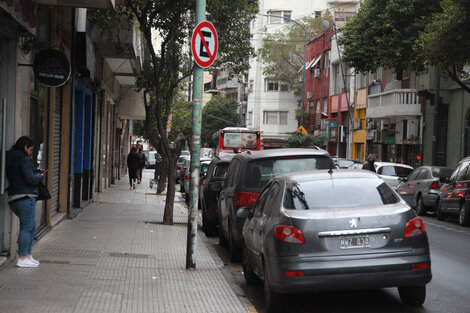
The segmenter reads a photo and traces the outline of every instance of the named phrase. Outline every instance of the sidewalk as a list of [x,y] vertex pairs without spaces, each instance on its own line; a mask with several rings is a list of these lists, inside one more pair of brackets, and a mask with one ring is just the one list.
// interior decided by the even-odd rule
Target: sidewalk
[[33,256],[41,262],[40,267],[31,269],[15,267],[15,262],[0,268],[0,312],[70,313],[93,312],[153,313],[158,312],[199,312],[203,313],[218,312],[246,312],[250,310],[249,305],[242,303],[232,289],[222,273],[220,260],[214,259],[204,241],[204,234],[199,230],[196,255],[197,269],[185,270],[186,261],[187,211],[181,198],[176,197],[174,211],[174,226],[161,225],[165,197],[155,195],[155,188],[149,189],[150,171],[144,173],[144,180],[133,190],[129,190],[127,176],[97,197],[97,201],[87,206],[75,219],[62,221],[33,246]]

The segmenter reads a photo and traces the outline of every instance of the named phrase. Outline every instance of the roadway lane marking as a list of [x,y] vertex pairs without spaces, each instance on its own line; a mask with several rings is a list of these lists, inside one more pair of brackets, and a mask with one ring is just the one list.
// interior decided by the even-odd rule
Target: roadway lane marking
[[467,235],[470,235],[470,230],[468,231],[459,229],[452,227],[450,227],[446,225],[441,225],[433,222],[429,222],[425,221],[425,226],[426,224],[431,225],[440,228],[442,228],[446,230],[451,231],[458,233],[463,233]]

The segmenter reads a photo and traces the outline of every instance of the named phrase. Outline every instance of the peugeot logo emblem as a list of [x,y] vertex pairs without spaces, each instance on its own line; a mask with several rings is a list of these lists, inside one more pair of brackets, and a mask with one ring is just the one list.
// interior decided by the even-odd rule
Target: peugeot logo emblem
[[354,218],[353,218],[349,220],[350,227],[353,228],[357,228],[358,226],[358,220]]

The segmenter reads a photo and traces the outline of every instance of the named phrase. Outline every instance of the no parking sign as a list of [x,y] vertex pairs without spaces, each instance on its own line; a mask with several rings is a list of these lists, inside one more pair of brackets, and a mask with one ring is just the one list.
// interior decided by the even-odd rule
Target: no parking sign
[[207,21],[203,21],[197,25],[193,32],[191,44],[192,53],[195,61],[197,65],[203,68],[206,68],[212,65],[215,60],[217,53],[218,45],[218,41],[217,34],[215,28],[212,23]]

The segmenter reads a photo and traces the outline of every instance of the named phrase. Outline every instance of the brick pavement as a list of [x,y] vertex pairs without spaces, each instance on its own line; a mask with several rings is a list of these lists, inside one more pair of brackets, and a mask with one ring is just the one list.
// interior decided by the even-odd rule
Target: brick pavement
[[33,246],[33,254],[41,263],[39,267],[31,269],[15,267],[13,262],[0,268],[0,313],[43,312],[51,313],[120,312],[124,313],[185,312],[228,312],[232,313],[252,311],[251,305],[235,294],[223,273],[223,263],[212,254],[206,245],[204,234],[199,230],[196,257],[198,267],[194,270],[185,270],[186,258],[187,210],[180,198],[176,199],[174,213],[174,226],[161,225],[165,197],[155,195],[155,189],[149,189],[150,171],[146,171],[143,182],[134,190],[129,190],[127,176],[98,196],[95,204],[91,202],[75,219],[62,221]]

